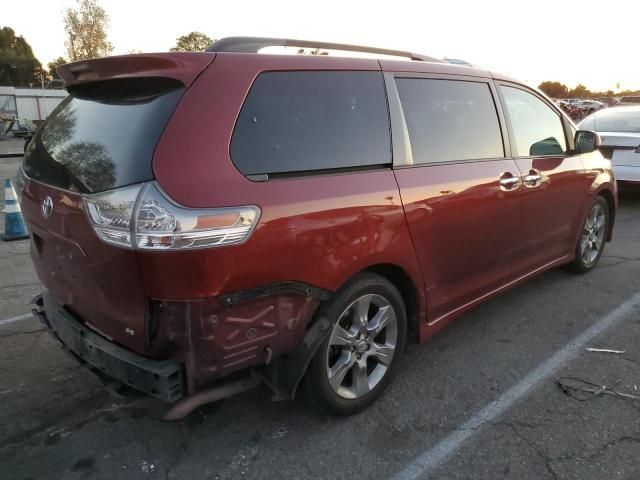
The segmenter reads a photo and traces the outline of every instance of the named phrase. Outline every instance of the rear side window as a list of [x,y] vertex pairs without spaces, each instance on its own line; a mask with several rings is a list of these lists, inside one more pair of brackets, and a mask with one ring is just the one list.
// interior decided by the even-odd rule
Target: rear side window
[[504,151],[500,127],[496,109],[490,89],[487,83],[466,81],[412,78],[397,78],[396,83],[406,121],[415,165],[423,164],[476,159],[484,159],[504,157]]
[[567,149],[563,126],[560,115],[539,98],[528,92],[517,88],[502,86],[501,90],[505,100],[506,107],[513,129],[515,144],[518,156],[562,155]]
[[176,80],[158,79],[129,79],[111,80],[78,86],[54,111],[27,150],[23,168],[29,177],[52,186],[82,193],[93,193],[153,179],[152,157],[156,144],[185,89]]
[[288,173],[391,164],[390,127],[382,74],[378,72],[350,72],[307,71],[303,72],[264,72],[255,80],[238,118],[231,144],[231,157],[237,168],[246,175]]

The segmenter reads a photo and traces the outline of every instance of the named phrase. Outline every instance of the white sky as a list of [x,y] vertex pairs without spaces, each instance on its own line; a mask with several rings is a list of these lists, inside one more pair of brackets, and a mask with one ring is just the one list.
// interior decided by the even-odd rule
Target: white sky
[[[367,45],[408,50],[439,57],[461,58],[482,67],[508,74],[534,85],[543,80],[557,80],[572,86],[580,82],[592,89],[614,89],[618,81],[622,88],[640,89],[639,35],[640,0],[540,0],[535,2],[516,0],[484,0],[471,1],[447,0],[425,1],[329,0],[310,2],[283,0],[243,1],[151,0],[101,0],[110,17],[109,37],[115,48],[114,54],[126,53],[131,50],[164,51],[174,45],[177,36],[196,30],[215,38],[234,35],[287,37]],[[43,64],[65,53],[62,16],[64,9],[75,4],[74,0],[31,0],[25,5],[14,2],[0,9],[0,26],[11,26],[31,44],[35,54]]]

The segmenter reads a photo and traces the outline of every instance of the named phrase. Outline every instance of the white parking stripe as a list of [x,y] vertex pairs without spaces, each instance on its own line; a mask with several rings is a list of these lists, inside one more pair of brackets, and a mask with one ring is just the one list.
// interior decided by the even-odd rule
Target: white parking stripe
[[29,313],[17,316],[6,319],[0,320],[0,326],[12,323],[19,321],[29,319],[27,318],[33,317],[33,314]]
[[531,372],[519,382],[510,388],[501,396],[483,408],[470,419],[462,424],[457,429],[430,448],[419,455],[403,470],[394,476],[391,480],[412,480],[427,477],[440,466],[467,440],[479,431],[483,425],[494,420],[505,412],[517,401],[528,394],[540,381],[549,376],[585,346],[590,341],[640,306],[640,293],[638,293],[599,320],[584,332],[576,337]]

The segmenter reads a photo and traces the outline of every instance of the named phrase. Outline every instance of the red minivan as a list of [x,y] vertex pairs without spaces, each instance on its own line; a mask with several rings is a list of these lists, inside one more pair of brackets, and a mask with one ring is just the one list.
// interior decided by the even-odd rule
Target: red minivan
[[[175,404],[166,418],[180,418],[196,407],[266,382],[278,400],[293,398],[299,385],[312,403],[338,414],[356,413],[376,399],[390,382],[408,339],[422,342],[476,304],[548,269],[565,264],[578,273],[594,268],[612,229],[618,196],[609,161],[600,154],[597,133],[576,130],[572,122],[545,96],[509,78],[480,69],[454,65],[407,52],[292,40],[236,37],[215,42],[207,52],[129,55],[77,62],[58,69],[70,94],[54,111],[28,147],[21,172],[20,199],[31,237],[31,257],[44,288],[34,310],[68,351],[106,381],[127,386]],[[262,48],[276,45],[364,51],[385,58],[258,54]]]

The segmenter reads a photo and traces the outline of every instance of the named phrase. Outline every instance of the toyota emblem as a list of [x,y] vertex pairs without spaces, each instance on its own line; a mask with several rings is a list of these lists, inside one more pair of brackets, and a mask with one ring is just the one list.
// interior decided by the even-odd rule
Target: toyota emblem
[[51,197],[50,196],[46,196],[43,201],[42,206],[42,213],[45,218],[47,218],[51,217],[53,209],[53,201]]

